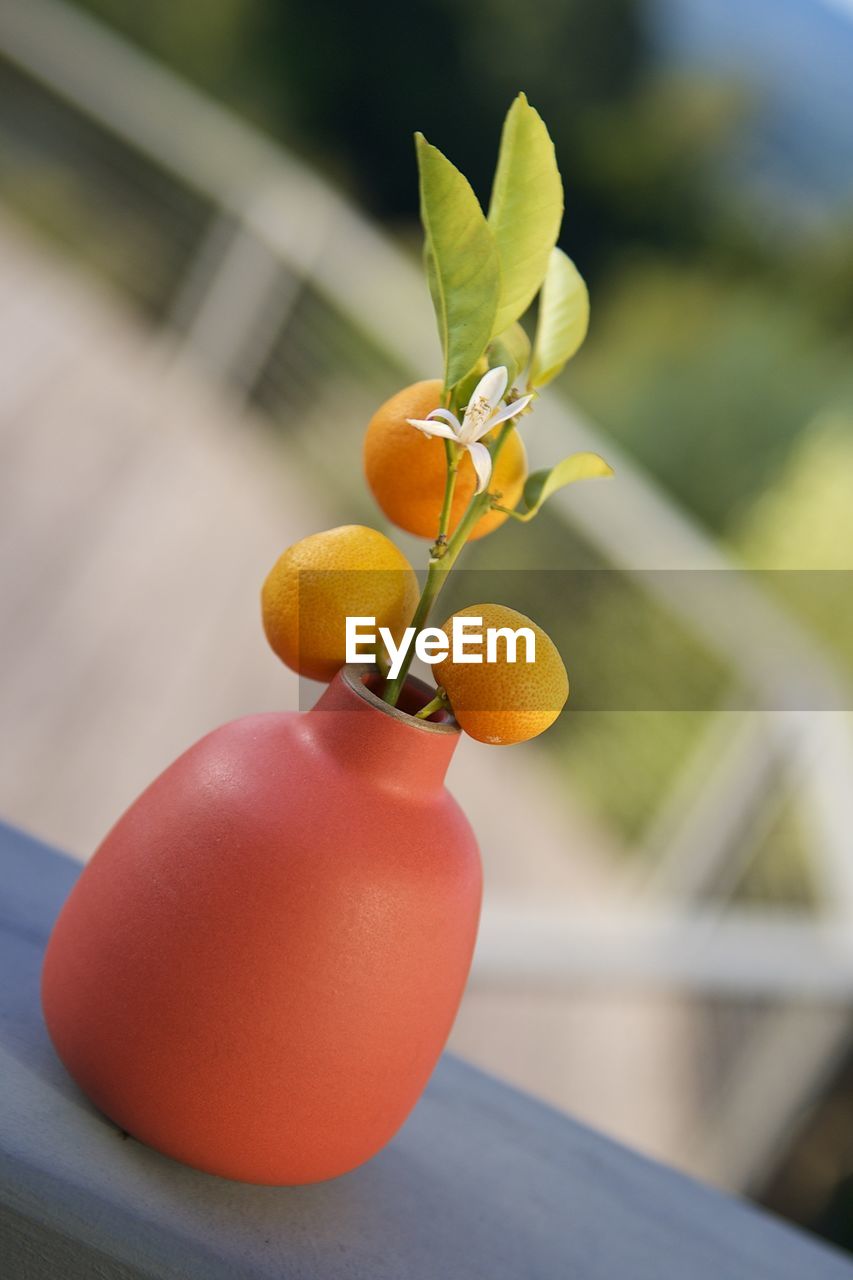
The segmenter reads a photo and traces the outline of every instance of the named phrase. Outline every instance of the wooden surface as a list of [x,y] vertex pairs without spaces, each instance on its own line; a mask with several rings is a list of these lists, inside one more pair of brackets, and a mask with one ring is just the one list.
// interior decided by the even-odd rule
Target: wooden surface
[[421,1103],[396,1139],[366,1167],[331,1183],[296,1189],[253,1188],[194,1172],[126,1138],[79,1094],[52,1052],[39,1012],[38,981],[43,948],[55,915],[80,870],[77,864],[13,829],[0,827],[0,1269],[3,1280],[102,1280],[142,1276],[173,1280],[268,1277],[278,1280],[666,1280],[837,1280],[853,1275],[853,1263],[767,1216],[649,1162],[453,1058],[444,1057]]

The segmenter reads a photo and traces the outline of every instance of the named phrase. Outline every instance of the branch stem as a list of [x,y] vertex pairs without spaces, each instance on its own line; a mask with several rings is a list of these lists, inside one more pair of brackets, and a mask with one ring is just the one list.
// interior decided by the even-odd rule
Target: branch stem
[[439,521],[438,533],[433,554],[440,555],[443,547],[447,540],[447,533],[456,485],[460,460],[460,447],[449,440],[444,440],[447,463],[447,470],[444,496]]
[[439,687],[435,697],[415,714],[415,718],[426,719],[435,712],[443,709],[448,706],[448,700],[445,691]]
[[[492,506],[492,495],[487,491],[473,495],[458,525],[446,543],[437,542],[432,549],[423,591],[410,626],[414,628],[414,635],[405,655],[400,670],[395,678],[387,682],[382,694],[383,700],[391,706],[396,706],[407,677],[415,651],[414,642],[428,620],[431,610],[445,584],[449,573],[478,521]],[[491,450],[493,463],[497,458],[513,425],[513,420],[507,420],[501,426]],[[446,490],[452,492],[449,474]]]

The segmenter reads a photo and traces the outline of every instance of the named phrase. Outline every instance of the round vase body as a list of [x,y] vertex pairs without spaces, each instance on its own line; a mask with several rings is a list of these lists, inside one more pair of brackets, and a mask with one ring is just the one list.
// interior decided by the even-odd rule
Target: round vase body
[[454,724],[422,722],[385,705],[366,687],[364,671],[345,667],[308,714],[272,713],[244,717],[209,734],[162,773],[119,820],[82,873],[55,925],[43,964],[42,999],[47,1026],[60,1058],[87,1096],[121,1128],[152,1147],[207,1172],[256,1183],[301,1184],[338,1176],[368,1159],[392,1137],[420,1096],[449,1033],[470,967],[481,900],[481,864],[471,828],[442,783],[459,732]]

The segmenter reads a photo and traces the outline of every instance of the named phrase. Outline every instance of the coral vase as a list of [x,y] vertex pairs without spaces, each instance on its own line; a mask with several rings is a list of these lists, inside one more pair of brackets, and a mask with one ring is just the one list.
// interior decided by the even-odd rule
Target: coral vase
[[[255,1183],[300,1184],[332,1178],[365,1162],[393,1136],[420,1096],[449,1034],[470,966],[481,900],[481,865],[470,826],[443,783],[460,732],[453,721],[426,722],[385,704],[371,690],[368,670],[349,666],[337,675],[311,712],[250,715],[221,727],[193,746],[152,783],[113,828],[81,875],[56,923],[45,958],[42,993],[46,1022],[60,1059],[91,1100],[127,1133],[176,1159],[211,1173]],[[411,710],[427,701],[425,686],[409,680],[402,704]]]

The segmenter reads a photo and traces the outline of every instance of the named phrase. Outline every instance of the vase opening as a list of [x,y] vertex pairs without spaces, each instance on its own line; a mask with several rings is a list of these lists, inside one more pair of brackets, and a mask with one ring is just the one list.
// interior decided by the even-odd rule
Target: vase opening
[[[412,718],[435,697],[435,690],[419,679],[409,675],[401,692],[395,710]],[[360,683],[381,702],[386,706],[381,697],[382,677],[376,668],[368,668],[356,676]],[[456,723],[452,714],[448,709],[440,708],[419,723],[427,724],[446,725],[455,727]]]

